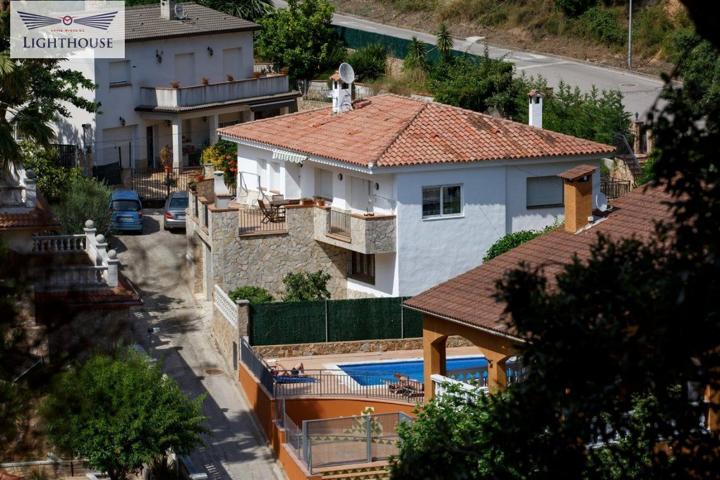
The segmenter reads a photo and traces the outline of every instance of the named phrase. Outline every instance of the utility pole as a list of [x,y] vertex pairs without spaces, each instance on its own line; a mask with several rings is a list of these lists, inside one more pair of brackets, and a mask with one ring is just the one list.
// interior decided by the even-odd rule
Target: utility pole
[[632,69],[632,19],[633,1],[629,0],[629,13],[628,36],[628,46],[627,61],[628,69]]

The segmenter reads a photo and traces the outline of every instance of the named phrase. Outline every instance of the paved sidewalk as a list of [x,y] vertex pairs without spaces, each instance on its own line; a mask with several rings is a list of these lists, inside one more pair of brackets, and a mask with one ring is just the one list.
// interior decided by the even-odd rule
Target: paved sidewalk
[[142,344],[147,347],[148,341],[147,327],[158,327],[160,332],[152,336],[151,354],[162,361],[164,370],[179,383],[182,389],[192,397],[203,394],[207,395],[203,405],[209,431],[206,437],[206,446],[196,450],[191,457],[196,466],[206,469],[210,480],[260,480],[285,478],[266,443],[238,386],[224,371],[221,358],[213,346],[207,322],[211,306],[206,302],[197,302],[189,290],[182,271],[185,251],[185,234],[174,234],[161,230],[161,215],[146,211],[144,235],[122,236],[113,240],[113,247],[117,249],[123,266],[123,273],[134,282],[141,291],[144,304],[133,312],[137,320],[134,329]]

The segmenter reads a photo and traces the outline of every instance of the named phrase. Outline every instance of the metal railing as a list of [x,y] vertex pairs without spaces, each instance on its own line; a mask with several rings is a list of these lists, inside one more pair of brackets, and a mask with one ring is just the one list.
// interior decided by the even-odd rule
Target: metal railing
[[85,252],[86,248],[86,242],[87,238],[85,234],[75,234],[73,235],[59,235],[37,236],[32,237],[33,242],[32,253],[70,253]]
[[358,374],[349,375],[342,370],[318,369],[316,370],[307,370],[297,375],[287,372],[279,371],[277,375],[273,376],[275,398],[284,398],[314,396],[319,397],[342,397],[379,398],[410,403],[423,403],[423,384],[418,382],[410,382],[406,385],[402,385],[396,382],[388,380],[386,375]]
[[251,236],[261,234],[282,234],[287,233],[287,223],[285,220],[281,221],[270,221],[263,212],[259,209],[244,208],[239,210],[239,227],[238,232],[239,236]]
[[302,421],[302,430],[285,414],[285,420],[288,443],[296,452],[311,474],[316,468],[367,463],[385,460],[398,454],[398,446],[399,436],[397,427],[402,423],[412,421],[411,417],[401,412],[374,414]]
[[340,236],[345,237],[349,240],[351,239],[351,213],[330,209],[328,212],[327,233]]
[[600,188],[601,192],[610,200],[619,198],[630,192],[632,188],[632,185],[630,181],[610,179],[601,179]]
[[261,358],[257,356],[245,338],[241,338],[240,346],[241,360],[242,362],[261,383],[273,398],[275,395],[275,380],[269,367]]

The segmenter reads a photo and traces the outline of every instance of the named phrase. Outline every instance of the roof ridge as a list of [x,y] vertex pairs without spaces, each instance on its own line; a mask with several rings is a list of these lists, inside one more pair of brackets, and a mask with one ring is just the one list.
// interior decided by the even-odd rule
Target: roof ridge
[[[430,102],[422,102],[418,100],[418,102],[422,104],[416,113],[409,119],[405,123],[398,131],[390,140],[386,146],[374,160],[377,165],[382,158],[388,151],[398,140],[403,133],[409,128],[423,111],[425,111],[430,104]],[[402,97],[407,99],[414,100],[407,97]]]

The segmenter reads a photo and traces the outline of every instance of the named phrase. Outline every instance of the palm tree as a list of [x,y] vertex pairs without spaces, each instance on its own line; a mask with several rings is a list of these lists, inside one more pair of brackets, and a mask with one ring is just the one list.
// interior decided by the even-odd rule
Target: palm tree
[[436,47],[443,61],[447,61],[450,57],[450,53],[453,48],[453,40],[450,32],[446,25],[443,22],[439,27],[436,33]]
[[404,64],[403,68],[408,71],[417,69],[427,71],[428,67],[426,44],[415,37],[413,37],[409,45],[407,54],[404,60]]

